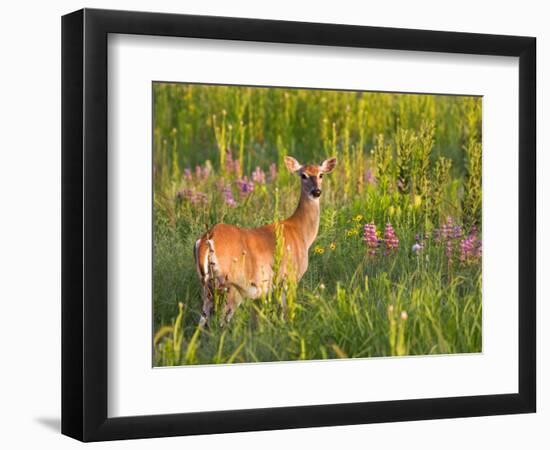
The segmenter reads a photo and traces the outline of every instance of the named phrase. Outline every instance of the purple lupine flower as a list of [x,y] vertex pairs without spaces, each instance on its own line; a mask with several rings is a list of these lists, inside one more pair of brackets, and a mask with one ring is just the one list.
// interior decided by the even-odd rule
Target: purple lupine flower
[[226,156],[225,161],[226,171],[229,173],[233,173],[237,175],[239,174],[240,170],[240,166],[239,159],[234,159],[231,150],[228,148],[226,152]]
[[247,196],[253,191],[254,187],[254,183],[250,180],[249,180],[247,176],[244,176],[236,181],[241,197],[245,197]]
[[384,237],[387,250],[390,251],[395,250],[398,248],[399,244],[399,240],[395,233],[395,232],[390,222],[388,222],[385,227],[384,233]]
[[189,167],[185,167],[183,175],[184,179],[189,181],[192,180],[192,173],[190,168]]
[[202,167],[199,165],[198,164],[195,168],[195,175],[197,179],[201,179],[202,177]]
[[180,190],[176,193],[176,198],[179,200],[184,200],[189,202],[194,205],[199,204],[204,204],[208,202],[208,197],[205,193],[197,191],[193,189],[184,188]]
[[272,163],[269,167],[269,180],[270,182],[274,182],[276,180],[277,176],[277,167],[275,163]]
[[448,216],[446,221],[441,227],[438,234],[440,239],[445,241],[452,237],[453,231],[453,221],[452,217]]
[[455,238],[459,238],[463,236],[463,231],[461,226],[459,225],[454,225],[452,228],[451,237],[457,239]]
[[459,258],[462,263],[471,262],[481,257],[481,241],[478,239],[475,228],[474,228],[467,237],[461,240],[459,244],[460,254]]
[[223,188],[222,192],[224,197],[224,200],[227,205],[231,207],[236,207],[237,203],[234,198],[233,195],[231,188],[229,185],[228,185]]
[[206,165],[203,167],[199,165],[198,164],[195,168],[195,172],[196,178],[200,180],[203,179],[207,179],[209,176],[210,172],[210,168]]
[[378,237],[376,231],[376,226],[373,221],[372,223],[365,224],[363,228],[363,237],[366,244],[368,250],[368,254],[372,255],[376,255],[376,250],[379,246],[379,242]]
[[192,189],[187,189],[183,188],[185,189],[180,189],[176,194],[176,199],[181,200],[189,200],[192,196]]
[[194,204],[204,204],[208,203],[208,195],[202,192],[196,191],[191,201]]
[[266,180],[266,175],[264,171],[263,171],[258,165],[252,173],[251,177],[253,182],[260,184],[265,184]]
[[364,175],[364,180],[367,184],[372,185],[376,184],[376,178],[373,171],[371,169],[367,169],[367,170]]

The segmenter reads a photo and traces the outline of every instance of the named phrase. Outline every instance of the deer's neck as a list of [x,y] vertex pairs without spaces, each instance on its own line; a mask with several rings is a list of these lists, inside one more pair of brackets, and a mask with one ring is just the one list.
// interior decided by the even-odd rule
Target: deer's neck
[[299,203],[293,215],[288,218],[286,222],[294,226],[302,236],[302,237],[308,249],[316,239],[319,227],[320,207],[319,199],[314,199],[302,192]]

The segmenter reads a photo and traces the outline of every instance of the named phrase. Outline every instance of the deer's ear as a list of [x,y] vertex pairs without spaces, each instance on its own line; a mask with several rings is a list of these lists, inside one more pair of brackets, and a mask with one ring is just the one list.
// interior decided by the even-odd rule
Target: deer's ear
[[330,172],[335,168],[337,160],[336,157],[332,157],[322,162],[324,163],[321,164],[321,169],[323,173],[328,173]]
[[301,167],[300,163],[294,158],[290,156],[285,156],[284,160],[287,167],[290,172],[294,172],[298,171]]

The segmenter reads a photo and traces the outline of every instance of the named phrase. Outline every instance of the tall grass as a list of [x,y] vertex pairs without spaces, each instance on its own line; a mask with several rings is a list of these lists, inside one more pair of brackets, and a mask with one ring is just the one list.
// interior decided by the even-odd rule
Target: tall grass
[[[481,227],[481,99],[468,97],[195,85],[155,83],[154,88],[154,330],[155,365],[173,365],[476,352],[481,351],[481,264],[479,242]],[[326,156],[337,155],[339,164],[324,180],[319,236],[310,251],[309,269],[297,286],[286,286],[288,313],[283,315],[279,288],[262,300],[243,302],[228,327],[220,328],[217,316],[206,329],[197,328],[201,304],[199,285],[193,262],[193,244],[206,227],[221,222],[254,227],[290,215],[299,201],[299,181],[285,170],[282,160],[288,153],[302,162],[321,162]],[[371,222],[381,231],[390,222],[400,243],[396,249],[387,250],[383,231],[378,233],[379,243],[370,250],[363,238],[363,226]]]

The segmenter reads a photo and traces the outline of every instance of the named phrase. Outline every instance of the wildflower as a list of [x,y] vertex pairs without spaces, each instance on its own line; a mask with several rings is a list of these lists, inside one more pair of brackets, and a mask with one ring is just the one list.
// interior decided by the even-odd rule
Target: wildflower
[[244,176],[236,181],[241,197],[245,197],[251,193],[253,191],[254,187],[254,183],[250,180],[249,180],[247,176]]
[[238,205],[237,204],[233,196],[230,186],[225,186],[222,191],[224,198],[225,203],[229,206],[231,207],[235,207]]
[[264,171],[258,166],[257,166],[253,173],[251,177],[254,182],[260,184],[265,184],[266,180],[266,176]]
[[353,218],[353,221],[358,222],[362,221],[363,220],[363,216],[359,214],[357,215]]
[[455,224],[451,217],[447,217],[446,222],[438,229],[434,230],[433,234],[435,241],[444,243],[445,247],[445,254],[450,261],[457,248],[459,255],[459,260],[462,262],[466,262],[477,257],[478,248],[480,252],[480,244],[477,243],[476,230],[475,228],[472,229],[469,235],[465,237],[464,230],[460,224]]
[[384,237],[387,250],[391,251],[397,249],[399,245],[399,240],[395,233],[395,232],[390,222],[389,224],[389,221],[386,225],[384,232]]
[[329,246],[331,250],[335,250],[336,248],[336,244],[333,242],[331,242]]
[[400,315],[401,320],[405,321],[406,320],[408,319],[408,315],[406,311],[402,311]]
[[316,246],[314,250],[315,253],[319,254],[323,254],[324,252],[324,248],[319,246]]
[[269,181],[272,182],[276,180],[277,176],[277,167],[275,163],[272,163],[269,168]]
[[446,240],[452,237],[453,235],[453,231],[454,225],[452,217],[448,216],[446,221],[441,227],[438,234],[440,239]]
[[420,253],[424,248],[424,243],[423,236],[419,234],[416,234],[415,237],[415,243],[412,247],[412,252],[416,254]]
[[230,173],[238,174],[240,170],[240,164],[238,159],[233,159],[233,156],[230,148],[226,149],[225,166],[227,172]]
[[179,200],[185,200],[189,199],[192,195],[192,190],[190,189],[180,189],[176,194],[176,199]]
[[462,228],[460,225],[456,225],[452,227],[451,236],[453,238],[458,238],[462,237],[463,233]]
[[210,169],[208,165],[206,165],[203,167],[199,165],[198,164],[195,168],[195,174],[198,180],[199,179],[207,179],[210,173]]
[[346,234],[347,234],[348,237],[351,237],[358,234],[358,231],[355,229],[349,229]]
[[363,178],[366,183],[370,185],[375,185],[376,183],[376,178],[373,171],[370,169],[368,169],[365,173]]
[[200,192],[197,191],[192,201],[193,204],[204,204],[208,203],[208,197],[206,193]]
[[322,282],[319,286],[320,289],[323,290],[326,288],[324,284]]
[[377,236],[375,224],[372,222],[368,224],[365,224],[363,230],[364,230],[363,237],[365,242],[368,249],[368,254],[372,255],[376,254],[376,250],[379,245],[379,241]]
[[184,169],[184,171],[183,175],[184,179],[190,181],[192,178],[192,173],[190,168],[188,167]]
[[194,205],[199,204],[204,204],[208,202],[208,197],[205,193],[196,191],[193,189],[180,189],[176,194],[176,198],[179,200],[184,200],[189,202]]
[[478,238],[475,229],[465,238],[461,240],[459,244],[460,255],[459,256],[460,261],[464,263],[466,262],[470,262],[480,257],[481,257],[481,242]]

